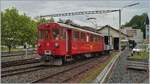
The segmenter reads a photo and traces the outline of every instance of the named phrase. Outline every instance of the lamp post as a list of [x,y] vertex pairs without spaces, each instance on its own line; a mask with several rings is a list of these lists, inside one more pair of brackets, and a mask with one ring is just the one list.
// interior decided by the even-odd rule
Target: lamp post
[[[122,7],[122,8],[118,10],[119,14],[119,30],[120,28],[121,29],[121,12],[124,8],[131,7],[137,5],[139,5],[139,3],[135,3],[133,4],[127,5]],[[121,51],[121,30],[120,31],[119,36],[119,51]]]

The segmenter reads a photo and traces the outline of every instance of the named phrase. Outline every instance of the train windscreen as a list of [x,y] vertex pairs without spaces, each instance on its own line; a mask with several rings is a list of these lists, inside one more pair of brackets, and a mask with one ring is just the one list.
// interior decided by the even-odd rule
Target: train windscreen
[[46,31],[39,31],[39,39],[49,39],[49,32],[45,30]]

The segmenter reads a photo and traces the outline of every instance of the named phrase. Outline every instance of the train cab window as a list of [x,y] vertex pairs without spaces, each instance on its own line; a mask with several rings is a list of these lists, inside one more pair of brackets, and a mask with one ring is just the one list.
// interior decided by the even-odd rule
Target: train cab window
[[45,39],[49,39],[49,31],[45,31]]
[[79,38],[79,32],[78,31],[74,31],[73,35],[74,39],[74,40],[78,40]]
[[59,38],[59,29],[55,28],[56,29],[52,29],[53,38],[56,40]]
[[39,39],[44,39],[44,31],[39,31]]

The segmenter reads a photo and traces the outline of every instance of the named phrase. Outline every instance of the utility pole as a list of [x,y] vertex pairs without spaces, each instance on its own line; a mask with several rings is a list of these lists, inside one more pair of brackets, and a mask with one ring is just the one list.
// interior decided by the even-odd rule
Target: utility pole
[[121,13],[122,9],[129,7],[136,6],[134,5],[139,5],[139,3],[135,3],[133,4],[127,5],[118,10],[119,14],[119,31],[120,29],[119,36],[119,51],[121,51]]
[[119,9],[119,32],[120,30],[119,35],[119,50],[121,53],[121,9]]

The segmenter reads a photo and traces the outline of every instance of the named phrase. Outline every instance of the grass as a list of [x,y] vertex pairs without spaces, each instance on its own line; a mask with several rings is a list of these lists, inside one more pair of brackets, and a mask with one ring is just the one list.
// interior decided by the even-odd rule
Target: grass
[[118,52],[113,52],[112,54],[111,52],[111,57],[105,62],[100,64],[96,67],[91,69],[85,74],[84,75],[82,79],[81,78],[80,83],[89,83],[93,81],[105,67],[110,61],[117,53]]
[[148,60],[149,57],[148,52],[144,51],[141,52],[132,54],[134,55],[127,58],[130,60]]
[[[8,52],[10,50],[7,48],[3,48],[2,46],[1,51],[2,52]],[[23,49],[17,48],[11,48],[11,51],[21,51]]]

